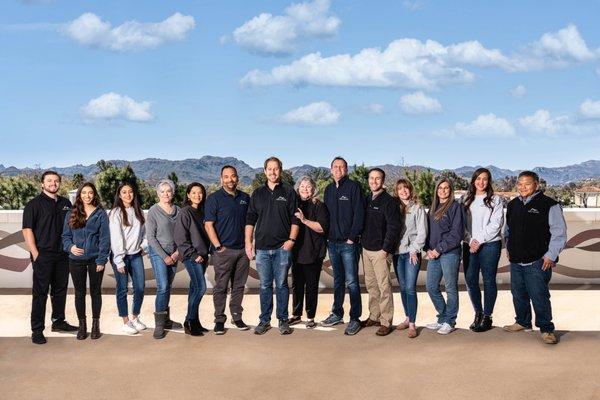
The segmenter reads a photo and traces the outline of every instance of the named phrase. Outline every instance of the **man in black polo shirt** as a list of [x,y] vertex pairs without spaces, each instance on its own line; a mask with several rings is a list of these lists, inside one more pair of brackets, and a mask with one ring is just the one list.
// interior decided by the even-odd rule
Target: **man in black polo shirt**
[[249,260],[245,252],[244,233],[247,211],[250,200],[250,195],[236,189],[239,181],[236,168],[227,164],[221,170],[221,189],[207,197],[205,208],[205,219],[204,226],[213,248],[211,257],[215,272],[215,286],[213,290],[213,298],[215,310],[215,324],[214,331],[218,336],[225,333],[224,324],[226,320],[225,309],[229,281],[232,281],[231,296],[229,306],[232,319],[235,326],[242,331],[250,328],[242,321],[242,302],[249,269]]
[[282,163],[277,157],[269,157],[264,164],[264,172],[267,178],[265,185],[256,189],[252,194],[246,220],[245,235],[245,248],[248,258],[252,259],[255,254],[253,246],[253,233],[255,237],[256,265],[260,282],[260,297],[261,311],[259,324],[255,329],[255,334],[263,334],[271,328],[270,322],[273,305],[273,279],[276,286],[276,315],[279,321],[279,329],[281,334],[291,334],[292,330],[288,323],[288,310],[289,290],[287,280],[288,272],[291,262],[291,251],[299,231],[299,220],[294,216],[298,205],[297,196],[292,187],[281,182]]
[[65,332],[77,331],[77,327],[68,324],[65,320],[65,308],[69,271],[67,254],[62,251],[61,238],[65,216],[71,209],[71,204],[69,200],[57,195],[62,178],[55,171],[46,171],[41,176],[42,193],[26,204],[23,214],[22,230],[25,241],[29,249],[32,262],[33,272],[31,324],[32,334],[32,342],[36,344],[43,344],[47,342],[43,334],[47,299],[49,288],[52,306],[52,331]]

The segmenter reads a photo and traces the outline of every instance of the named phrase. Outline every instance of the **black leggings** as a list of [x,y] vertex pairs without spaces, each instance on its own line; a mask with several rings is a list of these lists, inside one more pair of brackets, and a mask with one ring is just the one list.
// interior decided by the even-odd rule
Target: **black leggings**
[[78,319],[86,319],[86,302],[85,298],[86,292],[86,276],[89,275],[90,289],[90,294],[92,306],[92,318],[100,318],[102,303],[101,286],[104,270],[97,272],[96,267],[95,259],[81,260],[73,260],[69,259],[69,268],[74,286],[75,294],[75,306]]
[[323,259],[320,259],[315,262],[310,264],[304,264],[294,263],[292,266],[292,275],[293,281],[292,285],[293,297],[293,316],[302,316],[303,310],[303,303],[305,295],[306,297],[306,311],[308,319],[314,319],[317,306],[319,280],[322,268]]

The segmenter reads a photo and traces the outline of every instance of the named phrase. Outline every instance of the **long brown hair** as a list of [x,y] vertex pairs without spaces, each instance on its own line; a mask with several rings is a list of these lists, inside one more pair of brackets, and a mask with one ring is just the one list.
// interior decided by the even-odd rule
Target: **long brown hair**
[[91,204],[95,207],[101,207],[97,190],[94,184],[90,182],[86,182],[81,185],[77,191],[75,201],[71,213],[69,220],[69,226],[73,229],[78,229],[83,228],[86,224],[86,215],[83,202],[81,199],[81,194],[82,190],[86,187],[91,187],[93,194],[93,198]]
[[483,201],[486,206],[491,209],[493,208],[492,199],[494,192],[492,185],[492,176],[490,171],[486,168],[481,167],[475,170],[472,176],[467,195],[465,199],[464,206],[466,211],[468,212],[470,206],[474,200],[476,195],[476,191],[475,182],[479,175],[486,173],[488,177],[488,184],[486,188],[486,196]]
[[[429,216],[433,216],[436,221],[440,220],[449,209],[454,202],[454,191],[453,182],[449,178],[443,177],[436,183],[434,193],[432,204],[429,210]],[[448,183],[450,190],[449,200],[437,209],[440,203],[438,192],[438,187],[443,183]]]
[[398,194],[398,190],[401,185],[409,189],[411,197],[409,202],[417,203],[417,199],[415,193],[413,184],[407,179],[401,178],[395,183],[393,196],[399,199],[401,213],[404,216],[406,213],[407,206],[400,200]]
[[129,222],[125,206],[121,198],[120,197],[120,193],[123,188],[127,186],[131,188],[133,192],[133,197],[131,207],[133,207],[135,215],[142,226],[145,222],[145,218],[142,210],[140,204],[139,195],[137,190],[136,185],[125,182],[121,182],[118,187],[115,196],[112,212],[117,212],[118,209],[121,213],[122,221],[123,226],[131,226],[131,223]]

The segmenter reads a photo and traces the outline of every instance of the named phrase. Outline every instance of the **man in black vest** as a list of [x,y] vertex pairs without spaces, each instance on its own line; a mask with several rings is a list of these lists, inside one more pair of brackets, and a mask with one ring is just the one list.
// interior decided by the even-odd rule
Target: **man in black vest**
[[539,191],[539,176],[530,170],[519,173],[517,186],[520,196],[510,201],[507,207],[507,224],[505,230],[506,247],[511,266],[511,289],[516,316],[516,321],[513,325],[504,326],[504,330],[511,332],[532,331],[531,319],[532,321],[531,302],[536,316],[535,325],[541,329],[543,343],[556,344],[557,340],[554,334],[550,296],[548,285],[559,255],[566,243],[566,224],[559,204]]
[[55,171],[45,171],[41,177],[42,193],[26,204],[23,214],[22,230],[25,241],[29,249],[32,263],[33,273],[31,324],[32,334],[32,342],[36,344],[45,344],[46,340],[43,334],[46,309],[47,296],[50,288],[52,308],[52,331],[65,332],[77,331],[77,327],[68,324],[65,320],[65,307],[69,274],[67,254],[62,250],[61,238],[65,216],[71,209],[71,204],[69,200],[57,194],[61,183],[61,177]]

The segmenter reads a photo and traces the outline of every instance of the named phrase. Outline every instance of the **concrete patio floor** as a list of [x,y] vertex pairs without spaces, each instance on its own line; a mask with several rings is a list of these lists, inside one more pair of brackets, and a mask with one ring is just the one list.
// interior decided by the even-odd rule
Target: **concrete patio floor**
[[[210,333],[202,337],[191,337],[176,331],[170,332],[164,340],[156,341],[152,337],[154,295],[146,295],[141,316],[150,329],[132,337],[122,335],[113,295],[104,295],[101,325],[103,336],[98,340],[77,341],[72,334],[52,333],[47,327],[48,344],[41,346],[31,345],[29,327],[30,295],[0,295],[0,398],[5,399],[121,399],[248,399],[253,398],[303,399],[307,398],[350,399],[402,398],[419,399],[600,399],[600,292],[596,290],[552,290],[554,319],[561,342],[555,346],[543,345],[538,332],[509,334],[497,327],[514,322],[510,291],[500,291],[494,317],[495,329],[478,335],[467,330],[473,315],[466,291],[460,293],[460,308],[457,331],[445,337],[422,328],[419,338],[409,340],[404,332],[395,331],[387,337],[376,337],[374,328],[365,329],[352,338],[343,335],[344,325],[307,331],[303,325],[296,325],[293,335],[281,336],[275,328],[262,336],[230,329],[223,337]],[[433,320],[435,312],[426,293],[420,292],[418,322],[421,326]],[[244,300],[246,323],[255,324],[259,315],[258,294],[247,294]],[[172,318],[183,321],[187,302],[186,295],[174,295],[171,300]],[[201,304],[201,318],[205,326],[212,328],[212,296],[206,295]],[[317,321],[326,317],[332,301],[332,294],[320,294]],[[67,301],[68,321],[76,323],[72,296]],[[399,297],[395,295],[395,323],[403,319]],[[367,295],[363,295],[363,305],[367,305]]]

